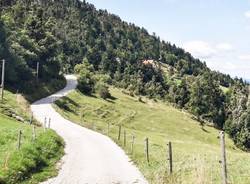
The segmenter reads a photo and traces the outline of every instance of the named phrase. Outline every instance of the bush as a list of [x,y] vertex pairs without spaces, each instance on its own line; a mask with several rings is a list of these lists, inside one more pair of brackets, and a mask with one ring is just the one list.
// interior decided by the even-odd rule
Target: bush
[[78,85],[77,87],[81,92],[85,94],[90,95],[94,92],[95,81],[90,77],[84,76],[80,76],[82,77],[79,77],[78,81]]
[[100,97],[104,99],[110,98],[111,96],[111,94],[110,94],[108,86],[104,85],[106,84],[100,83],[97,85],[97,91]]
[[112,84],[112,80],[110,76],[106,74],[97,74],[94,76],[95,80],[96,81],[100,81],[98,82],[103,83],[111,85]]

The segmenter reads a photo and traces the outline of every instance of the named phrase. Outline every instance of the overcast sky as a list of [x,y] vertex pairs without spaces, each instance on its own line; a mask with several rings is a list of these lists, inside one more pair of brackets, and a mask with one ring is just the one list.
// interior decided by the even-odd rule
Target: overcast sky
[[250,0],[86,0],[93,4],[99,9],[106,9],[111,13],[117,14],[124,20],[145,28],[151,33],[154,32],[164,40],[169,41],[187,50],[193,55],[206,62],[211,69],[218,70],[224,73],[230,74],[232,77],[237,76],[242,77],[246,79],[250,79]]

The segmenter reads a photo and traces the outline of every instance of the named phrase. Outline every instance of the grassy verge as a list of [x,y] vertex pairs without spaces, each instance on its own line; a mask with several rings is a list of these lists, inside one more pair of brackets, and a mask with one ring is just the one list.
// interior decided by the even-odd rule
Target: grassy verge
[[[36,132],[37,136],[36,140],[32,141],[32,127],[28,125],[17,122],[5,116],[0,115],[0,183],[6,184],[29,183],[38,183],[48,178],[56,175],[57,171],[56,166],[56,162],[60,159],[63,154],[63,140],[54,132],[50,130],[44,132],[41,128],[37,128]],[[19,151],[17,148],[17,139],[19,130],[22,130],[21,148]]]
[[[197,121],[193,120],[189,114],[174,108],[161,102],[156,102],[146,99],[138,100],[138,97],[131,97],[122,93],[121,90],[112,88],[111,93],[114,99],[106,101],[94,96],[85,96],[78,92],[74,92],[56,102],[56,108],[64,117],[82,125],[86,127],[91,128],[107,135],[108,123],[110,124],[109,136],[121,146],[127,152],[143,173],[150,183],[160,184],[165,183],[173,184],[178,183],[188,184],[221,183],[221,167],[219,162],[221,154],[218,136],[220,131],[208,126],[201,127]],[[250,162],[250,155],[237,149],[231,140],[226,135],[226,139],[228,162],[228,172],[230,184],[248,184],[250,180],[250,164],[244,164]],[[167,158],[167,141],[172,141],[173,147],[173,162],[174,173],[170,175],[168,169],[169,166]],[[149,137],[149,154],[150,164],[146,162],[144,151],[144,138]],[[122,125],[122,139],[117,142],[118,130],[118,125]],[[134,154],[131,154],[131,140],[133,134],[135,137]],[[126,130],[126,147],[123,143],[123,131]]]
[[4,99],[0,104],[0,114],[3,114],[10,117],[18,116],[22,118],[26,122],[30,120],[31,113],[28,101],[21,95],[19,94],[14,94],[9,91],[4,91]]
[[[24,95],[19,94],[15,94],[9,91],[4,91],[4,99],[0,104],[0,184],[34,183],[38,183],[56,175],[57,173],[56,163],[63,155],[64,142],[54,131],[49,130],[45,132],[39,126],[39,123],[33,119],[32,123],[38,125],[36,128],[37,132],[37,137],[36,141],[32,141],[32,128],[29,124],[31,117],[31,113],[29,105],[32,102],[41,98],[49,95],[59,90],[65,86],[66,82],[64,78],[62,78],[46,83],[33,84],[29,87],[30,91]],[[20,150],[17,150],[17,138],[19,130],[22,130],[22,146]]]

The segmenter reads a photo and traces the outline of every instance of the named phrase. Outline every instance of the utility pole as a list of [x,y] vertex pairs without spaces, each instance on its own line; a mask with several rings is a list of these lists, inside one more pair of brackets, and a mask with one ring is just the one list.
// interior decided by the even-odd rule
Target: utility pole
[[39,62],[37,62],[36,75],[38,81],[39,78]]
[[1,99],[3,102],[4,90],[4,84],[5,70],[5,61],[3,58],[2,63],[2,75],[1,88]]

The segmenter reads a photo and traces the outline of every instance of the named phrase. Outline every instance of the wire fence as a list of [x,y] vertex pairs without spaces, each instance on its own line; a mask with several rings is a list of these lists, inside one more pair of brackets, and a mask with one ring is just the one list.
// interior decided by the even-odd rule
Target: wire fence
[[[201,154],[194,150],[192,153],[185,153],[187,154],[179,153],[175,148],[179,141],[166,141],[166,144],[159,144],[159,142],[154,142],[154,139],[149,136],[145,137],[139,136],[136,135],[136,130],[115,124],[108,123],[104,126],[101,126],[96,123],[91,124],[85,124],[89,128],[98,131],[112,138],[117,144],[123,148],[130,157],[138,166],[146,176],[150,183],[169,183],[173,184],[178,183],[188,184],[192,183],[199,184],[215,184],[219,183],[234,184],[250,184],[250,172],[249,167],[245,167],[245,161],[249,161],[249,159],[239,161],[237,158],[234,158],[235,155],[231,156],[231,154],[225,154],[225,158],[223,158],[223,149],[224,149],[226,153],[225,144],[221,146],[222,150],[215,153],[209,151],[209,146],[207,154]],[[221,137],[221,141],[225,137]],[[225,160],[223,165],[223,159]],[[223,168],[226,167],[226,170]]]

